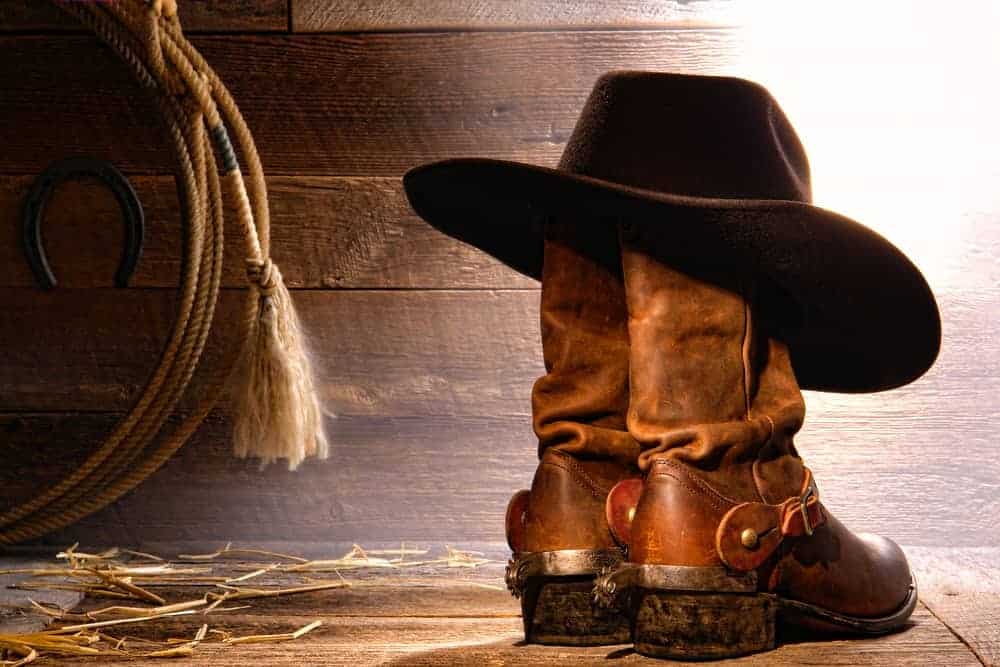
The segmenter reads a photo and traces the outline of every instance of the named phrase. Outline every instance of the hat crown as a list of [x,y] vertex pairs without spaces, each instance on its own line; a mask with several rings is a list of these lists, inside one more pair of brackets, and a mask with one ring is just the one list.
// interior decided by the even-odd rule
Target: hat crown
[[724,199],[770,199],[812,202],[808,161],[796,133],[775,100],[762,86],[742,79],[639,72],[616,72],[605,75],[597,82],[576,125],[559,164],[559,169],[632,187],[688,196]]

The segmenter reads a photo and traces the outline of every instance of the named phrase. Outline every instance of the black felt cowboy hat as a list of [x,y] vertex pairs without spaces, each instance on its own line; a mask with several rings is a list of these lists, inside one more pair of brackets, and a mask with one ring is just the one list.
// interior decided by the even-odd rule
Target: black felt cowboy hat
[[846,217],[812,205],[807,155],[783,112],[764,87],[741,79],[616,71],[601,78],[590,95],[557,169],[489,159],[455,159],[416,167],[403,178],[412,208],[440,231],[482,249],[529,277],[541,277],[543,221],[556,215],[582,224],[637,221],[662,227],[662,234],[677,240],[677,264],[695,266],[707,258],[744,267],[764,282],[773,308],[788,315],[782,334],[789,346],[797,378],[804,389],[850,392],[877,391],[896,387],[916,379],[932,365],[940,346],[940,320],[934,297],[920,272],[903,253],[876,232]]

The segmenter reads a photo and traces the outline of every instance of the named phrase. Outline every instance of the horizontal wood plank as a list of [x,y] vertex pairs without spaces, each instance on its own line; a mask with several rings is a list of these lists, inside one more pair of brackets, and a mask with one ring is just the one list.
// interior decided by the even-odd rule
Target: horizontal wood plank
[[[338,621],[344,617],[368,617],[374,619],[416,617],[429,618],[516,618],[520,616],[520,606],[502,583],[503,569],[499,563],[489,566],[489,577],[476,572],[468,582],[448,576],[449,572],[458,569],[445,566],[414,576],[411,568],[401,571],[359,571],[344,569],[340,574],[350,584],[350,588],[338,589],[332,596],[328,591],[298,595],[292,602],[287,598],[266,598],[253,601],[253,614],[257,628],[268,621],[274,625],[264,626],[266,632],[276,632],[287,623],[282,617],[293,607],[295,616],[326,617]],[[200,598],[206,593],[206,586],[162,585],[143,583],[151,590],[156,591],[170,603]],[[79,611],[96,609],[108,605],[106,600],[89,598],[79,607]],[[250,563],[232,572],[233,577],[246,574],[250,569]],[[294,578],[286,586],[301,585],[301,578]],[[311,575],[314,579],[328,576],[330,572]],[[408,575],[402,574],[407,570],[412,572]]]
[[[918,607],[912,618],[912,626],[904,631],[877,638],[848,638],[834,639],[823,635],[795,634],[780,636],[775,650],[724,661],[726,665],[737,665],[777,667],[812,665],[848,666],[871,665],[923,667],[928,664],[970,667],[977,667],[979,663],[963,644],[922,607]],[[455,666],[473,664],[511,664],[536,666],[577,664],[606,665],[610,662],[625,665],[682,665],[688,662],[649,658],[636,654],[630,645],[583,648],[531,645],[502,639],[488,644],[476,644],[434,649],[401,656],[388,665]]]
[[[724,71],[737,44],[726,30],[684,30],[655,32],[483,33],[261,36],[197,36],[192,40],[229,87],[253,131],[267,174],[398,175],[422,162],[463,155],[477,155],[555,165],[594,80],[609,69],[626,68],[689,72]],[[54,41],[45,37],[11,36],[0,38],[0,116],[5,122],[0,125],[0,173],[33,175],[58,158],[83,153],[110,160],[127,173],[171,173],[173,160],[157,125],[158,114],[114,56],[90,37],[68,37]]]
[[[206,0],[182,1],[178,3],[179,16],[184,29],[189,32],[207,32],[274,31],[287,32],[288,24],[288,0]],[[61,11],[51,3],[37,0],[0,0],[0,32],[63,32],[84,30],[77,21]]]
[[[172,617],[129,626],[128,636],[157,640],[192,636],[202,624],[234,636],[288,632],[318,619],[323,625],[298,641],[280,644],[222,646],[214,634],[198,647],[194,656],[173,661],[180,665],[282,664],[403,664],[410,665],[523,664],[535,665],[606,664],[609,659],[626,664],[665,664],[636,654],[628,645],[582,648],[527,645],[522,643],[518,604],[502,588],[500,562],[471,570],[461,569],[458,580],[449,568],[391,571],[345,572],[351,587],[273,599],[250,600],[244,608],[204,616]],[[867,664],[892,665],[978,665],[975,653],[933,612],[919,604],[907,629],[881,638],[846,638],[807,633],[783,625],[776,650],[729,661],[738,665]],[[159,585],[154,589],[170,602],[199,598],[208,588],[185,585]],[[957,555],[958,549],[925,550],[920,565],[928,568],[922,575],[950,574],[936,569],[942,551]],[[213,568],[216,574],[246,572],[261,565],[257,563],[222,563]],[[107,600],[87,597],[74,611],[82,612],[108,606]],[[989,626],[988,609],[966,609],[967,616]],[[24,562],[0,557],[0,567],[24,566]],[[158,664],[156,660],[139,660],[133,664]],[[65,664],[89,664],[84,660]]]
[[[173,660],[171,664],[190,666],[246,664],[290,665],[315,664],[342,665],[405,665],[429,666],[483,664],[556,665],[576,664],[601,665],[611,660],[620,665],[663,665],[665,661],[642,657],[626,645],[583,648],[523,644],[520,618],[349,618],[298,614],[293,600],[286,604],[282,613],[268,616],[250,610],[209,616],[209,623],[240,636],[279,627],[283,633],[319,619],[324,625],[300,640],[288,643],[227,646],[211,641],[201,644],[192,658]],[[876,664],[891,667],[928,665],[928,661],[947,667],[975,667],[980,664],[970,651],[925,609],[919,606],[913,617],[912,626],[905,631],[878,638],[833,640],[822,636],[797,637],[773,651],[728,661],[727,665],[773,666],[813,664],[836,665]],[[160,638],[193,636],[205,617],[178,617],[136,627],[135,634]],[[335,606],[338,591],[332,591],[325,597]],[[86,659],[67,660],[65,664],[92,664]],[[144,665],[160,664],[153,660],[132,663]]]
[[[296,291],[294,299],[314,347],[323,396],[337,415],[524,415],[528,409],[530,382],[541,373],[537,291],[316,291]],[[155,365],[175,316],[176,295],[171,290],[58,290],[46,293],[35,288],[0,290],[8,314],[0,323],[0,410],[125,410]],[[206,368],[216,368],[233,360],[245,298],[243,290],[223,291],[205,358]]]
[[[279,177],[269,178],[273,255],[290,287],[320,288],[534,288],[538,284],[482,253],[436,231],[411,211],[399,178]],[[117,203],[105,187],[91,180],[60,185],[47,204],[43,229],[46,253],[62,288],[111,287],[122,245],[123,232]],[[180,209],[172,176],[139,176],[130,179],[145,211],[146,227],[142,258],[130,284],[139,287],[174,287],[179,283],[182,250]],[[0,176],[0,287],[27,287],[35,284],[19,239],[22,202],[34,177]],[[229,287],[245,287],[244,244],[234,226],[229,227],[223,284]],[[231,210],[226,220],[237,220]]]
[[[417,542],[432,545],[503,541],[502,512],[512,492],[529,484],[537,458],[530,424],[523,418],[425,417],[421,418],[339,417],[328,421],[327,428],[333,446],[329,461],[308,461],[294,473],[279,464],[260,470],[259,462],[235,459],[231,453],[229,421],[217,413],[164,468],[109,508],[64,531],[45,537],[44,544],[65,545],[81,535],[87,544],[124,544],[138,541],[161,552],[218,547],[232,536],[240,544],[286,542],[328,544]],[[0,508],[22,503],[69,473],[113,427],[114,415],[3,415],[0,419],[5,465],[0,470]],[[322,549],[324,558],[337,557],[339,546]]]
[[[14,588],[15,585],[25,580],[25,576],[21,574],[0,574],[0,634],[25,633],[37,632],[44,629],[50,619],[30,611],[33,601],[67,611],[77,606],[81,602],[82,594],[76,591],[44,590],[27,591]],[[52,561],[36,557],[20,557],[0,556],[0,570],[41,568],[51,565]]]
[[[533,469],[535,444],[530,428],[529,399],[532,382],[541,374],[536,291],[297,291],[294,296],[314,342],[323,395],[338,418],[328,424],[335,444],[332,462],[311,464],[297,476],[273,467],[257,478],[254,463],[229,461],[225,419],[208,425],[168,467],[94,522],[85,522],[72,537],[100,534],[112,543],[125,539],[185,540],[240,539],[319,541],[422,538],[502,541],[502,512],[510,492],[528,483]],[[989,334],[1000,292],[983,290],[942,295],[941,305],[950,323],[940,361],[923,380],[880,396],[808,394],[809,415],[797,444],[822,485],[826,504],[853,528],[883,532],[907,544],[976,546],[988,541],[1000,503],[991,490],[1000,474],[992,434],[974,416],[1000,391]],[[65,290],[1,289],[8,316],[0,320],[0,411],[125,411],[154,364],[172,315],[173,294],[163,290]],[[0,431],[0,444],[19,451],[3,488],[20,501],[48,481],[33,476],[72,466],[112,427],[113,415],[47,417],[13,414]],[[233,350],[231,326],[211,340],[208,369],[224,363]],[[225,292],[219,317],[231,318],[241,299],[238,291]],[[962,447],[943,447],[942,442],[960,442]],[[37,447],[57,447],[53,455]]]
[[699,27],[725,25],[734,21],[735,3],[728,0],[696,0],[692,2],[667,1],[654,3],[631,0],[591,0],[584,2],[561,0],[542,2],[535,0],[510,0],[503,2],[476,0],[425,0],[419,3],[403,3],[391,0],[365,0],[349,2],[330,2],[326,0],[292,0],[293,30],[300,32],[431,30],[538,29],[646,29],[670,27]]
[[[294,298],[315,347],[324,394],[337,414],[423,415],[442,414],[525,414],[530,383],[541,373],[537,290],[426,291],[296,290]],[[175,294],[168,290],[113,289],[44,291],[30,288],[0,289],[7,316],[0,320],[0,409],[30,411],[107,411],[124,409],[155,363],[175,314]],[[989,345],[991,316],[1000,305],[1000,290],[955,290],[938,296],[946,324],[945,343],[936,366],[921,381],[883,396],[815,395],[816,404],[862,408],[874,405],[885,419],[922,420],[945,409],[954,415],[954,429],[976,426],[960,416],[981,408],[1000,380],[996,372],[1000,360]],[[218,323],[206,357],[210,363],[231,354],[243,301],[243,290],[224,290],[217,313]],[[863,425],[855,421],[841,425],[847,429]]]
[[[78,541],[101,545],[130,544],[175,554],[181,542],[212,549],[229,540],[254,544],[287,542],[325,544],[413,541],[430,544],[503,541],[503,515],[509,495],[529,484],[536,463],[535,442],[527,414],[491,417],[451,415],[388,418],[375,415],[342,416],[327,422],[333,448],[329,461],[310,461],[294,474],[277,465],[259,471],[256,462],[234,460],[230,454],[229,421],[222,412],[214,414],[189,443],[160,471],[108,509],[44,540],[46,544],[63,545]],[[988,541],[998,504],[990,486],[1000,477],[1000,466],[991,452],[992,443],[976,436],[973,426],[960,427],[932,406],[894,417],[871,396],[866,403],[814,410],[798,440],[799,449],[821,485],[826,506],[852,529],[884,534],[906,545],[975,546]],[[0,469],[0,507],[21,503],[68,474],[111,429],[118,416],[98,414],[8,414],[0,416],[0,441],[6,466]],[[963,448],[943,451],[939,442],[949,437],[963,441]],[[342,547],[321,550],[326,558]]]

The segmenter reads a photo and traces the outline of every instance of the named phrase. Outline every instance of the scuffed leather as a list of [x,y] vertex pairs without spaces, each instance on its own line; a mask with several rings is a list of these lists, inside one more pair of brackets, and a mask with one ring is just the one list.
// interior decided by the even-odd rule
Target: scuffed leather
[[570,455],[552,448],[545,453],[535,475],[526,508],[523,536],[523,550],[529,552],[569,549],[609,549],[617,547],[604,516],[605,499],[612,486],[627,472],[615,462],[580,462]]
[[629,560],[642,564],[724,566],[715,538],[726,515],[740,505],[749,504],[746,526],[729,525],[727,550],[745,526],[759,530],[766,558],[727,556],[729,564],[757,569],[761,589],[854,616],[875,617],[897,611],[909,593],[911,573],[900,548],[888,540],[852,534],[816,501],[811,506],[824,517],[812,536],[781,533],[787,515],[764,509],[800,497],[807,473],[792,441],[804,418],[804,405],[787,348],[754,300],[754,286],[745,268],[714,265],[709,261],[692,274],[671,269],[671,259],[688,250],[672,243],[671,235],[634,226],[623,226],[621,239],[631,351],[628,427],[642,448],[638,464],[648,474],[631,529]]
[[615,224],[596,221],[552,221],[546,224],[540,313],[543,352],[546,374],[536,381],[532,392],[533,425],[538,438],[540,456],[547,448],[553,447],[582,459],[617,460],[622,466],[633,467],[639,452],[638,445],[626,429],[625,416],[629,399],[628,381],[629,349],[625,297]]
[[616,547],[605,517],[605,498],[612,487],[621,480],[638,474],[634,464],[640,448],[624,425],[628,399],[628,374],[629,354],[625,298],[616,226],[611,223],[549,220],[545,227],[544,260],[541,301],[541,332],[546,374],[535,383],[532,396],[533,420],[541,458],[526,505],[524,529],[520,539],[526,552],[568,549],[604,549]]

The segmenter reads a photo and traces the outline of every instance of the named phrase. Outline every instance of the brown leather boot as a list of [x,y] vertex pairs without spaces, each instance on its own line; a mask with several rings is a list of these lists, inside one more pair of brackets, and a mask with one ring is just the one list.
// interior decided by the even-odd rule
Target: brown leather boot
[[639,447],[626,430],[625,413],[628,401],[628,346],[626,310],[616,227],[596,222],[572,225],[549,221],[546,228],[541,304],[542,344],[547,374],[536,382],[533,392],[533,424],[538,437],[541,460],[530,491],[517,492],[507,510],[507,538],[514,554],[508,567],[507,582],[513,594],[521,598],[526,640],[534,643],[584,645],[619,643],[630,641],[628,619],[595,605],[591,595],[595,576],[602,568],[619,563],[623,554],[612,537],[605,516],[606,497],[611,487],[626,477],[639,475],[635,465]]
[[818,487],[793,446],[793,438],[804,419],[804,404],[785,344],[744,274],[716,265],[682,272],[670,267],[686,252],[661,231],[626,225],[621,232],[631,347],[629,429],[643,449],[638,462],[646,477],[639,495],[634,485],[623,484],[608,498],[613,530],[628,544],[628,563],[598,581],[595,591],[604,598],[627,588],[632,596],[635,650],[644,655],[693,659],[720,658],[774,648],[776,618],[823,629],[876,634],[902,627],[914,609],[917,594],[904,553],[889,539],[851,533],[821,504]]

